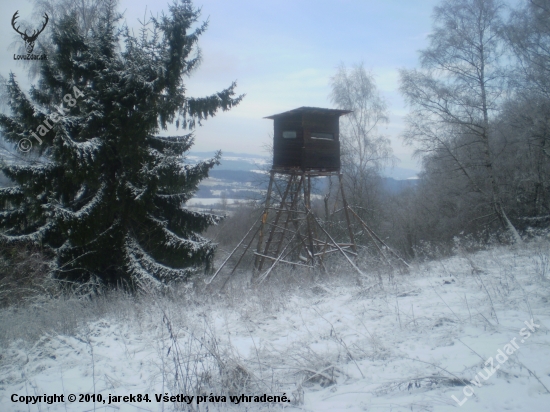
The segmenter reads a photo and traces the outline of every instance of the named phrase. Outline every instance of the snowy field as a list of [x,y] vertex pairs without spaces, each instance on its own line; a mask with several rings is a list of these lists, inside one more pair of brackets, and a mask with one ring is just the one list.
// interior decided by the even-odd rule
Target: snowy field
[[[456,257],[415,264],[409,273],[391,273],[379,269],[360,279],[343,265],[337,273],[297,282],[287,276],[255,290],[231,284],[224,295],[213,293],[203,298],[203,287],[189,286],[168,297],[149,295],[136,299],[120,294],[108,295],[88,302],[69,299],[43,302],[26,309],[0,311],[0,411],[223,411],[227,410],[348,411],[550,411],[550,243],[538,240],[516,247],[498,247],[472,254],[458,253]],[[23,403],[10,401],[13,395],[24,401],[26,396],[84,394],[101,394],[102,402]],[[290,403],[254,402],[231,403],[229,396],[287,396]],[[155,400],[161,394],[195,396],[190,404]],[[149,401],[108,402],[109,396],[125,396],[148,394]],[[209,395],[226,396],[226,401],[208,402]],[[197,405],[197,396],[206,399]]]

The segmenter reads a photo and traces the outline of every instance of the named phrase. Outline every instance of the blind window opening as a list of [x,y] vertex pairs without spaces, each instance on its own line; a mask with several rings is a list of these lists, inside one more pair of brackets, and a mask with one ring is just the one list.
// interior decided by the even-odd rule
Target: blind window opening
[[296,131],[283,131],[282,136],[285,139],[294,139],[298,136],[297,135]]
[[311,134],[311,138],[314,139],[333,140],[334,140],[334,136],[332,133],[328,133],[312,132]]

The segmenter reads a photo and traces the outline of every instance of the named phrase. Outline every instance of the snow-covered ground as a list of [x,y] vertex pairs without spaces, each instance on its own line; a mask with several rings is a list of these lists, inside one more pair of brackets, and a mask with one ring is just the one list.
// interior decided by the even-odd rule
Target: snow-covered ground
[[[294,282],[288,278],[254,289],[229,285],[226,295],[200,296],[194,288],[182,289],[176,297],[147,296],[137,300],[120,294],[88,302],[65,301],[46,302],[29,309],[3,310],[0,319],[0,411],[145,411],[178,410],[201,411],[234,410],[343,411],[550,411],[550,243],[538,240],[516,247],[502,247],[414,265],[408,274],[379,271],[361,279],[348,269],[307,282]],[[197,395],[207,397],[211,395],[286,395],[291,402],[279,403],[240,402],[197,402]],[[77,394],[77,402],[24,404],[10,401],[15,393],[19,397],[45,395]],[[191,404],[156,401],[155,394],[195,396]],[[151,402],[108,402],[109,396],[125,396],[147,394]],[[78,395],[100,393],[105,402],[78,402]]]

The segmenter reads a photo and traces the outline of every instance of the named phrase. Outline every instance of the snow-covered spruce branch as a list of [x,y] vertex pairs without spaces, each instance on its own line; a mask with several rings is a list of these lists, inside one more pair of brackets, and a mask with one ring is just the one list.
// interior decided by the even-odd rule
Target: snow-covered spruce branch
[[61,206],[61,205],[54,203],[50,203],[44,206],[50,208],[54,211],[54,218],[63,220],[68,223],[76,221],[82,221],[90,217],[91,214],[96,211],[97,208],[102,205],[103,199],[107,190],[107,184],[102,183],[90,201],[84,205],[77,211],[73,211]]
[[139,281],[146,281],[151,282],[157,286],[161,285],[160,281],[163,283],[168,283],[172,281],[186,279],[197,272],[197,268],[174,269],[159,263],[149,256],[134,238],[128,235],[125,241],[125,247],[126,263],[128,264],[130,273],[132,277]]

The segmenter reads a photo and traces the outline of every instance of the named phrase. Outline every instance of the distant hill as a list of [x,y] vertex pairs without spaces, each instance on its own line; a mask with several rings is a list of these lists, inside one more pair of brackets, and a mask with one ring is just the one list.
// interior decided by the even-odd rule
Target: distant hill
[[[271,163],[271,159],[265,156],[230,152],[223,152],[222,155],[221,164],[213,170],[229,170],[246,171],[259,170],[263,168],[268,168]],[[214,156],[214,152],[190,152],[187,157],[187,161],[194,162],[211,158]]]
[[[209,174],[209,178],[202,182],[194,198],[187,204],[194,206],[211,209],[222,202],[222,196],[229,205],[239,201],[253,200],[261,200],[266,192],[268,183],[268,172],[271,161],[269,157],[249,154],[225,152],[222,157],[220,165],[213,168]],[[413,187],[418,183],[415,170],[394,167],[386,169],[383,173],[387,176],[382,178],[384,188],[389,192],[395,194],[407,188]],[[208,152],[190,152],[186,160],[192,163],[210,158],[215,154]],[[322,181],[316,184],[318,192],[323,192],[325,188]]]
[[[241,171],[264,170],[268,170],[271,163],[271,158],[266,156],[242,153],[226,152],[222,152],[221,165],[216,167],[214,170],[237,170]],[[403,180],[416,178],[419,171],[411,169],[396,167],[388,167],[382,170],[382,176],[396,180]],[[207,159],[214,156],[214,152],[192,152],[187,156],[187,160],[192,162]]]
[[391,178],[395,180],[404,180],[417,178],[419,171],[416,170],[397,167],[387,167],[383,169],[381,174],[385,177]]
[[418,178],[412,178],[400,180],[389,177],[383,177],[383,186],[389,193],[396,194],[407,188],[415,187],[418,182]]

